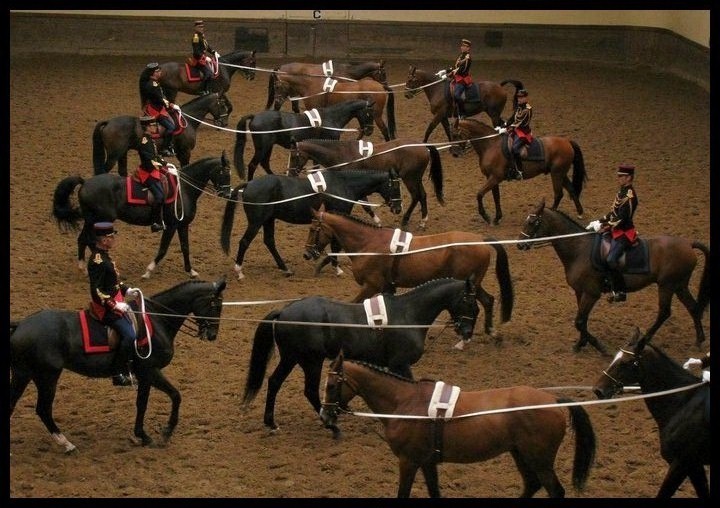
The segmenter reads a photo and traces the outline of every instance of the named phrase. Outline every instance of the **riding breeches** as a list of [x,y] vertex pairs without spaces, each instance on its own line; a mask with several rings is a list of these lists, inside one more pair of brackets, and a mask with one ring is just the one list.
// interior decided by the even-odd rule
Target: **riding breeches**
[[177,127],[173,120],[170,116],[162,115],[158,115],[157,119],[158,123],[166,129],[166,133],[171,133],[175,131]]
[[625,236],[621,236],[617,238],[612,240],[610,250],[606,260],[609,268],[612,270],[617,270],[620,257],[630,245],[629,240]]
[[161,182],[154,178],[147,178],[146,183],[155,200],[155,206],[162,206],[165,198],[164,193]]
[[519,157],[522,147],[528,145],[527,141],[522,137],[520,136],[515,136],[512,146],[512,152]]
[[454,87],[454,97],[456,102],[462,102],[462,96],[463,92],[467,89],[467,85],[466,85],[462,82],[455,82]]
[[131,348],[136,339],[136,334],[130,321],[126,315],[113,320],[105,320],[106,324],[115,330],[120,335],[123,348]]

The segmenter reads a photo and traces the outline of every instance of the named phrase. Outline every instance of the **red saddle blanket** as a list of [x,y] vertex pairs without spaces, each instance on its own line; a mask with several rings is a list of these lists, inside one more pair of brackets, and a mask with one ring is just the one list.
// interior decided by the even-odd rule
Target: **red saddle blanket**
[[[203,76],[197,66],[194,66],[188,63],[185,63],[186,77],[188,82],[197,82],[202,80]],[[213,79],[219,75],[217,71],[213,73]]]
[[[110,329],[106,325],[99,321],[90,314],[86,308],[78,312],[81,327],[83,347],[86,354],[92,354],[107,353],[111,351],[108,334]],[[137,332],[137,343],[138,347],[148,346],[149,342],[146,332],[146,327],[152,337],[153,332],[152,325],[148,314],[141,314],[146,326],[139,324]]]
[[[148,206],[149,189],[139,181],[136,175],[126,177],[126,192],[128,204]],[[166,197],[164,202],[167,204],[175,202],[177,197],[178,187],[177,176],[168,174],[162,180],[163,190]]]

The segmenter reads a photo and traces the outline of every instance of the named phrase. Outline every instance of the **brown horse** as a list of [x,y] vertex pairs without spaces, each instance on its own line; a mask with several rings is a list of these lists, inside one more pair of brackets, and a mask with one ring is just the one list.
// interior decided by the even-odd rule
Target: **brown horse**
[[[209,91],[225,95],[229,89],[231,78],[238,69],[247,80],[253,80],[255,76],[256,58],[256,50],[252,51],[235,51],[218,58],[218,75],[212,79],[209,85]],[[203,88],[202,80],[188,81],[186,66],[185,62],[166,62],[161,64],[162,72],[160,83],[168,100],[174,103],[178,92],[182,92],[191,95],[201,95]]]
[[[433,117],[426,130],[423,140],[426,144],[431,134],[438,124],[442,125],[449,140],[452,140],[448,118],[454,113],[454,99],[450,90],[450,82],[439,74],[421,70],[411,64],[405,85],[405,97],[409,99],[424,91],[428,99]],[[507,96],[503,86],[509,83],[514,85],[517,90],[524,88],[522,82],[509,79],[498,83],[490,81],[480,81],[475,83],[471,89],[475,96],[471,95],[465,100],[465,108],[468,115],[473,115],[485,112],[491,119],[494,126],[502,125],[502,114],[507,100]]]
[[[578,218],[582,218],[584,211],[579,199],[587,175],[582,151],[576,142],[565,137],[557,136],[536,137],[542,149],[539,155],[534,155],[530,160],[524,152],[522,167],[523,179],[528,179],[543,174],[550,174],[554,195],[552,210],[557,209],[565,189],[575,205]],[[487,180],[477,193],[478,213],[489,225],[490,219],[484,207],[483,198],[488,191],[492,191],[495,207],[494,225],[500,224],[502,214],[499,184],[506,179],[506,173],[512,163],[512,157],[509,152],[509,136],[500,134],[494,129],[473,117],[458,121],[456,139],[469,140],[478,156],[480,169]],[[450,153],[456,157],[464,152],[463,143],[451,146]],[[572,181],[566,176],[573,167]]]
[[[308,84],[297,80],[289,81],[294,76],[286,76],[285,80],[276,80],[275,85],[275,109],[279,109],[283,102],[293,97],[301,97],[305,108],[309,110],[313,108],[324,107],[346,101],[361,99],[368,101],[374,101],[373,112],[374,121],[386,141],[396,138],[396,127],[394,109],[394,93],[386,84],[382,84],[371,78],[364,78],[360,80],[351,82],[338,82],[324,90],[323,83],[312,82]],[[383,110],[387,103],[387,125],[383,118]]]
[[[345,81],[354,81],[368,77],[387,85],[387,76],[383,60],[376,62],[370,61],[356,64],[344,63],[339,63],[329,60],[321,64],[295,62],[281,65],[270,74],[268,84],[268,96],[266,109],[273,107],[278,111],[282,104],[275,103],[275,83],[279,80],[303,83],[304,87],[316,86],[318,91],[322,91],[323,84],[328,77]],[[299,112],[298,100],[291,100],[292,109],[295,113]]]
[[424,229],[428,218],[427,196],[423,184],[423,178],[426,168],[430,167],[430,175],[438,201],[444,206],[442,164],[438,150],[433,146],[425,145],[410,139],[397,139],[382,143],[362,142],[346,140],[325,140],[311,139],[297,142],[291,151],[289,165],[289,174],[297,174],[309,159],[329,169],[367,169],[384,170],[395,168],[412,197],[412,202],[403,216],[401,226],[406,228],[411,215],[419,202],[421,207],[421,220],[418,228]]
[[[396,234],[396,230],[371,224],[353,216],[313,210],[314,219],[307,245],[306,259],[317,258],[334,236],[346,252],[365,254],[351,256],[353,277],[362,288],[352,301],[359,302],[381,292],[393,291],[398,287],[413,287],[432,279],[447,277],[464,279],[475,274],[476,298],[483,306],[485,313],[484,332],[495,337],[493,326],[493,308],[495,298],[484,289],[481,284],[490,265],[493,248],[496,252],[496,264],[495,268],[500,290],[502,323],[510,319],[514,302],[514,294],[507,255],[503,245],[496,243],[487,246],[480,236],[469,232],[453,231],[432,235],[412,236],[407,255],[371,255],[375,253],[390,253],[391,242]],[[318,265],[318,269],[328,260],[329,256]],[[462,350],[462,340],[455,347]]]
[[[703,243],[672,236],[659,236],[647,239],[647,269],[623,274],[628,292],[635,292],[653,283],[658,284],[658,313],[655,321],[643,338],[648,342],[671,314],[671,299],[675,294],[688,311],[695,327],[697,347],[706,339],[701,321],[705,309],[710,301],[710,251]],[[589,314],[602,293],[610,291],[606,270],[594,266],[591,255],[597,234],[586,231],[584,227],[561,212],[546,209],[543,199],[525,221],[519,240],[541,240],[537,242],[523,241],[517,244],[520,250],[527,250],[534,246],[550,243],[563,264],[567,282],[575,292],[578,310],[575,319],[575,326],[581,336],[573,348],[577,352],[588,342],[605,355],[607,349],[588,331],[587,324]],[[697,257],[693,249],[701,251],[705,255],[704,269],[699,286],[697,300],[692,296],[688,287],[690,279],[697,264]],[[544,237],[559,237],[543,241]]]
[[324,390],[324,400],[320,414],[326,428],[336,429],[338,410],[346,410],[349,401],[359,395],[382,421],[387,442],[399,461],[399,475],[398,498],[408,498],[418,469],[422,470],[430,497],[440,497],[437,466],[440,462],[469,463],[485,461],[507,452],[511,454],[523,480],[522,498],[532,497],[542,486],[550,497],[564,497],[565,491],[555,472],[555,460],[566,433],[567,419],[563,406],[554,406],[559,403],[567,406],[575,438],[575,445],[572,476],[573,486],[580,491],[584,488],[595,456],[596,440],[593,426],[585,409],[567,399],[559,398],[545,391],[528,386],[518,386],[477,391],[460,391],[454,404],[447,409],[430,404],[437,387],[435,381],[406,379],[383,368],[359,361],[344,360],[342,353],[331,363]]

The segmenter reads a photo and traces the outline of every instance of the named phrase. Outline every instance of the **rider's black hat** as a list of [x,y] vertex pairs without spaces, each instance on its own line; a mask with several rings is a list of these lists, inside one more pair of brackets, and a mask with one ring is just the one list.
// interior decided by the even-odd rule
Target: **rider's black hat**
[[96,236],[103,236],[114,235],[118,233],[115,229],[113,222],[98,222],[93,224],[94,231]]
[[618,166],[617,173],[618,176],[634,176],[635,170],[635,166],[631,164],[625,163],[623,163]]

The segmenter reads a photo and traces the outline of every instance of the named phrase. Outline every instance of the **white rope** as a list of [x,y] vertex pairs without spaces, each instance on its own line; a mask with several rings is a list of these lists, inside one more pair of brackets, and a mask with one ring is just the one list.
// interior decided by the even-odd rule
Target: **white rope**
[[325,126],[321,127],[305,126],[275,130],[253,131],[239,130],[215,125],[183,113],[183,115],[200,123],[209,127],[214,128],[228,132],[237,133],[253,134],[274,133],[293,131],[300,130],[321,128],[322,129],[341,132],[359,132],[359,130],[354,128],[340,128]]

